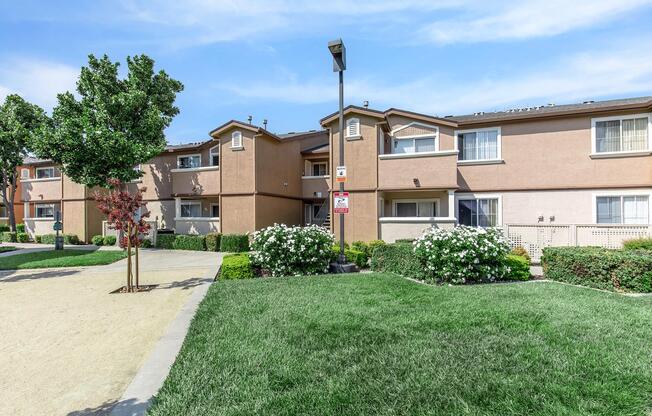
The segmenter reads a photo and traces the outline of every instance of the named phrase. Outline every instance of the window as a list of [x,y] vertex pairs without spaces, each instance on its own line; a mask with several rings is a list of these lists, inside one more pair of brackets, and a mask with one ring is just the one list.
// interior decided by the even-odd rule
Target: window
[[215,218],[219,218],[220,214],[219,213],[219,204],[211,204],[211,217]]
[[185,169],[196,168],[201,167],[201,155],[186,155],[184,156],[179,156],[177,160],[178,160],[178,169]]
[[211,148],[209,152],[210,160],[210,165],[213,166],[219,166],[219,145],[216,146]]
[[201,203],[197,201],[181,201],[180,208],[181,208],[180,217],[182,218],[201,217]]
[[54,205],[50,204],[36,204],[35,207],[35,217],[38,218],[54,218]]
[[44,168],[36,168],[35,172],[36,174],[36,178],[38,179],[53,178],[55,177],[55,171],[54,167],[48,167]]
[[490,160],[498,160],[500,157],[500,129],[482,129],[484,130],[457,132],[457,142],[459,153],[458,160],[463,161]]
[[7,216],[7,210],[5,206],[4,205],[0,205],[0,218],[6,218]]
[[243,146],[242,141],[242,134],[240,131],[236,131],[232,133],[232,140],[231,147],[234,148],[240,148]]
[[323,176],[327,175],[327,163],[325,162],[317,162],[312,164],[312,176]]
[[360,135],[360,122],[358,118],[352,118],[347,120],[346,125],[346,133],[345,137],[350,138],[355,137],[359,137]]
[[409,201],[405,200],[400,200],[394,202],[394,211],[396,217],[436,217],[438,214],[438,201],[434,200],[413,200]]
[[604,196],[596,197],[596,222],[599,224],[648,224],[649,220],[649,197],[646,195],[634,195],[632,196]]
[[411,138],[407,137],[405,138],[394,138],[393,143],[393,153],[411,153],[432,152],[436,151],[436,137],[429,137]]
[[498,225],[498,198],[481,198],[479,199],[464,199],[458,201],[458,220],[459,224],[469,226],[493,227]]
[[637,116],[615,118],[597,119],[593,119],[593,128],[595,153],[622,152],[640,151],[649,149],[649,130],[648,132],[649,116],[635,115]]
[[25,168],[24,168],[22,169],[21,170],[21,179],[29,179],[30,173],[29,169]]

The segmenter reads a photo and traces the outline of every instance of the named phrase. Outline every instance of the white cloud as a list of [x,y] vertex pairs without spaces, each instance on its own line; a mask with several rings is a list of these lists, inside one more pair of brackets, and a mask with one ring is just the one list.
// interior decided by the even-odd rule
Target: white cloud
[[14,59],[3,59],[0,63],[0,99],[4,100],[5,96],[12,93],[21,95],[25,99],[50,111],[57,101],[56,97],[58,93],[75,90],[79,69],[60,63],[36,59],[16,58]]
[[[502,74],[500,78],[452,81],[426,77],[399,84],[384,82],[372,79],[349,78],[345,85],[346,102],[360,104],[364,100],[369,100],[373,108],[399,107],[419,112],[442,115],[505,109],[519,104],[539,105],[551,102],[561,103],[587,99],[596,99],[613,95],[626,96],[652,92],[652,51],[645,40],[623,47],[603,48],[600,52],[579,53],[547,64],[542,68],[525,73]],[[221,84],[216,86],[228,95],[232,94],[245,99],[255,99],[303,104],[336,103],[337,93],[335,82],[331,79],[299,81],[292,77],[286,82],[274,80],[244,84]]]

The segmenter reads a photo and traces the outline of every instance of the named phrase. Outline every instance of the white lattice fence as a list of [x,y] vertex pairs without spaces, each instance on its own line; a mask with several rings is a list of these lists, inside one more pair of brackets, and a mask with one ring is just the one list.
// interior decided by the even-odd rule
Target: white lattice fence
[[559,246],[599,246],[607,248],[621,248],[624,240],[640,237],[652,236],[652,226],[646,225],[612,225],[580,224],[558,225],[530,224],[509,224],[504,226],[504,231],[509,240],[512,247],[520,246],[526,249],[534,262],[540,262],[543,248]]

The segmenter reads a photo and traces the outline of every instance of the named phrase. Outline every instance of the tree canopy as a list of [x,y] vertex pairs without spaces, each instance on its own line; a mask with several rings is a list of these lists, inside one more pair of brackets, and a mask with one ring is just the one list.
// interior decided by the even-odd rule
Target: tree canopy
[[119,62],[113,62],[105,54],[100,60],[89,54],[88,66],[82,67],[77,86],[77,97],[69,91],[58,95],[58,104],[53,111],[53,128],[44,130],[35,144],[35,152],[39,157],[48,158],[61,165],[63,172],[75,182],[89,186],[108,186],[110,178],[126,182],[136,179],[142,174],[133,168],[150,160],[164,149],[166,143],[164,131],[179,112],[175,104],[176,94],[183,90],[182,83],[173,79],[163,71],[154,74],[154,61],[146,55],[127,57],[128,72],[126,78],[119,78]]

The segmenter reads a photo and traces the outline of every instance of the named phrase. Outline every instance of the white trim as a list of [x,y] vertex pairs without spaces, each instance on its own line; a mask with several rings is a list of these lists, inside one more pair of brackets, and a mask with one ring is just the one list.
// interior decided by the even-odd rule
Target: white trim
[[[356,117],[351,117],[353,118],[348,118],[345,123],[345,138],[351,140],[358,138],[361,138],[361,128],[360,119]],[[349,135],[349,125],[354,122],[357,124],[356,129],[356,134]]]
[[418,217],[418,204],[421,202],[436,202],[435,209],[435,214],[433,218],[437,216],[441,210],[441,203],[440,198],[430,198],[418,199],[411,198],[413,199],[392,199],[392,211],[393,217],[398,218],[412,218],[410,217],[397,217],[397,203],[416,203],[417,217],[413,218],[431,218],[429,217]]
[[502,200],[503,196],[502,194],[488,193],[459,193],[455,192],[455,201],[454,206],[455,218],[459,219],[459,201],[462,200],[487,199],[497,199],[498,203],[497,214],[497,222],[496,226],[502,226],[503,222],[503,205]]
[[177,221],[198,221],[215,222],[219,222],[221,218],[217,217],[175,217],[174,220]]
[[632,151],[614,152],[610,152],[592,153],[588,156],[593,159],[612,158],[632,157],[641,156],[647,156],[652,154],[652,150],[643,150],[641,151]]
[[203,166],[205,167],[191,168],[176,168],[169,170],[174,173],[183,172],[189,172],[204,171],[219,170],[219,166]]
[[[324,168],[324,172],[328,172],[328,161],[316,161],[312,162],[311,160],[310,165],[310,173],[314,172],[314,167],[317,165],[324,165],[325,169]],[[327,175],[305,175],[308,176],[313,176],[318,177],[325,176]]]
[[439,128],[438,126],[415,121],[403,126],[394,129],[390,132],[390,136],[394,136],[394,134],[400,131],[413,126],[418,126],[435,129],[435,131],[432,133],[420,135],[405,136],[405,138],[414,137],[431,137],[434,135],[439,135]]
[[[603,191],[592,193],[592,225],[646,225],[652,223],[652,190],[648,189],[640,190],[631,190],[623,190]],[[619,223],[605,223],[597,224],[597,197],[621,197],[621,215],[624,222],[624,213],[622,209],[623,197],[627,196],[648,196],[648,224],[627,224],[623,222]]]
[[42,222],[49,221],[54,222],[57,220],[53,217],[32,217],[28,218],[24,218],[24,220],[35,221],[44,221]]
[[329,179],[330,177],[330,175],[324,175],[322,176],[303,176],[300,178],[305,179]]
[[[20,180],[22,181],[25,180],[29,179],[30,169],[26,168],[21,168]],[[27,174],[28,175],[24,175],[25,171]]]
[[[213,211],[213,207],[215,206],[219,207],[218,208],[219,211],[220,204],[218,203],[210,203],[209,206],[209,211],[212,215]],[[219,216],[217,217],[210,217],[213,218],[219,218]]]
[[37,178],[29,179],[21,179],[20,181],[21,183],[40,182],[57,181],[61,180],[61,179],[60,175],[59,177],[47,178],[43,178],[35,179]]
[[[199,200],[180,200],[178,205],[179,209],[179,210],[175,215],[175,219],[180,218],[178,219],[191,218],[198,218],[196,217],[183,217],[181,216],[182,206],[185,205],[199,205],[200,209],[200,214],[202,211],[202,202]],[[198,217],[201,218],[203,217]]]
[[[616,155],[629,156],[634,156],[642,154],[648,154],[652,153],[652,113],[640,113],[638,114],[622,115],[606,117],[592,118],[591,121],[591,158],[602,156],[605,157],[616,157]],[[608,152],[597,152],[596,123],[598,122],[620,120],[621,136],[622,141],[622,120],[626,119],[641,118],[644,117],[648,118],[648,126],[647,130],[648,138],[648,145],[647,150],[650,152],[644,153],[646,151],[630,151]],[[638,153],[640,154],[633,154]]]
[[479,128],[475,129],[455,130],[453,138],[454,138],[454,149],[459,151],[458,136],[460,134],[473,133],[477,132],[490,131],[497,131],[497,155],[496,159],[487,159],[465,160],[460,160],[458,156],[458,164],[476,164],[472,162],[478,162],[477,164],[499,163],[503,163],[502,156],[502,130],[500,125],[495,127]]
[[[400,157],[397,155],[413,155],[423,155],[425,156],[438,154],[440,151],[440,139],[439,128],[438,126],[417,122],[412,122],[404,126],[394,129],[390,133],[390,153],[382,155],[386,156],[390,155],[396,157]],[[427,138],[432,138],[434,141],[434,151],[428,152],[397,153],[394,153],[394,141],[399,140],[412,140],[413,144],[418,139],[424,139]],[[414,126],[420,126],[432,129],[435,132],[426,134],[410,135],[402,137],[394,137],[395,133],[411,127]]]
[[379,222],[382,223],[445,223],[443,222],[451,223],[455,223],[457,220],[453,217],[379,217]]
[[459,165],[479,165],[498,164],[503,164],[505,160],[501,159],[479,159],[477,160],[458,160],[457,163]]
[[[36,167],[35,170],[35,178],[33,179],[47,179],[56,178],[58,177],[54,176],[56,172],[55,171],[55,167],[51,166],[49,167]],[[40,171],[44,171],[47,170],[51,170],[53,176],[46,177],[40,178],[38,176],[38,172]]]
[[378,156],[380,160],[389,159],[411,158],[424,157],[433,157],[442,156],[457,155],[459,151],[455,150],[445,150],[443,151],[427,152],[405,153],[400,153],[382,154]]
[[[55,220],[56,216],[55,208],[55,204],[53,203],[47,204],[49,203],[35,203],[34,206],[34,219],[51,220]],[[50,207],[52,210],[52,217],[41,217],[37,216],[37,212],[40,207]]]
[[[220,161],[220,144],[216,144],[218,145],[209,148],[209,166],[214,167],[218,167],[219,169]],[[218,156],[218,164],[216,165],[213,164],[213,157],[216,153],[212,151],[215,149],[217,149],[216,155]]]
[[[195,153],[197,154],[192,154],[178,155],[177,158],[177,168],[175,168],[178,170],[186,171],[190,169],[197,169],[202,167],[201,153]],[[179,162],[181,158],[191,158],[194,157],[199,157],[199,167],[193,168],[180,168],[180,164]],[[172,169],[173,172],[175,169]]]
[[[231,133],[231,148],[234,150],[239,150],[243,148],[243,139],[242,132],[238,130]],[[237,135],[239,139],[239,140],[237,144],[235,138]]]

